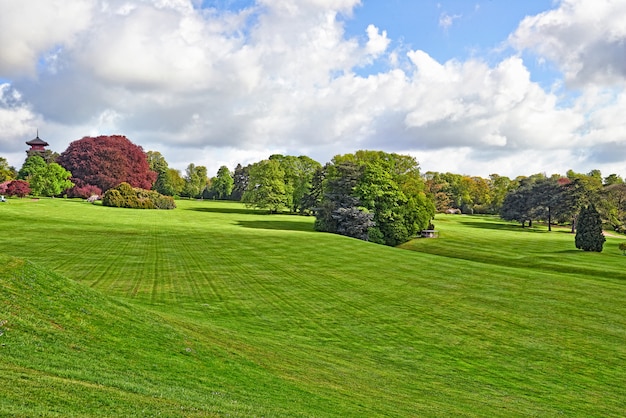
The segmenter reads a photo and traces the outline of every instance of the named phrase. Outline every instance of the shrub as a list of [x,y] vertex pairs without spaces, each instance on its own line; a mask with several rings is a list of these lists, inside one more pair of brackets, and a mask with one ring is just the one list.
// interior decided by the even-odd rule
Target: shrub
[[21,198],[27,196],[31,191],[30,186],[28,182],[24,180],[13,180],[7,185],[6,190],[6,194],[9,196],[17,196]]
[[626,255],[626,242],[621,242],[618,246],[618,248],[622,251],[623,255]]
[[124,207],[123,199],[120,193],[117,189],[109,189],[104,195],[101,203],[105,206],[116,207]]
[[3,181],[5,182],[0,182],[0,194],[6,194],[7,188],[10,182],[12,181]]
[[127,183],[122,183],[115,188],[107,190],[102,200],[104,206],[129,208],[138,209],[174,209],[176,206],[172,197],[162,195],[155,191],[138,188],[134,188]]

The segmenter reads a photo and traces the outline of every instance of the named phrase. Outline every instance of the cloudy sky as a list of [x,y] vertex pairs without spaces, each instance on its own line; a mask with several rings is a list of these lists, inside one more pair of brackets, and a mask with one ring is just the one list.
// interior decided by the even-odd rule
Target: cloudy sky
[[190,163],[207,166],[212,176],[222,164],[229,167],[259,161],[274,153],[309,156],[324,164],[335,155],[368,149],[415,155],[424,171],[443,171],[487,177],[491,172],[510,176],[600,169],[605,176],[614,172],[626,177],[626,1],[622,0],[149,0],[0,0],[0,154],[19,169],[25,157],[26,142],[38,133],[57,153],[65,150],[69,143],[85,136],[123,134],[146,150],[160,151],[172,167],[183,170]]

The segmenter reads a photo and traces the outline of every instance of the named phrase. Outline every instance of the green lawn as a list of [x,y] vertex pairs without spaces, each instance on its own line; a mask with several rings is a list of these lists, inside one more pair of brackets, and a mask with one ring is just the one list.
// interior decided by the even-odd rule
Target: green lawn
[[75,200],[53,199],[11,199],[0,211],[0,333],[0,371],[6,384],[0,385],[0,415],[19,416],[513,416],[623,416],[626,406],[626,259],[617,248],[620,238],[608,238],[603,254],[576,251],[572,235],[564,231],[547,232],[544,228],[526,229],[488,217],[438,216],[435,222],[441,238],[415,240],[400,250],[313,231],[313,217],[263,214],[236,203],[180,201],[175,211],[144,211],[108,208]]

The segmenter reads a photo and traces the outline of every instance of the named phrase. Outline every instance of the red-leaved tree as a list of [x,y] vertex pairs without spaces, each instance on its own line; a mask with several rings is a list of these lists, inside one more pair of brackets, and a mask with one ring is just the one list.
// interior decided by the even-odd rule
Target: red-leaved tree
[[[124,136],[115,135],[113,136],[85,137],[70,144],[57,160],[59,164],[72,173],[72,181],[76,185],[74,189],[78,191],[83,189],[87,186],[95,186],[104,191],[116,186],[123,182],[127,182],[134,187],[150,190],[158,174],[150,170],[146,154],[140,146],[134,144]],[[71,196],[78,195],[71,190],[67,193]]]
[[31,190],[28,182],[24,180],[13,180],[7,185],[6,190],[6,194],[9,196],[17,196],[22,198],[29,194]]

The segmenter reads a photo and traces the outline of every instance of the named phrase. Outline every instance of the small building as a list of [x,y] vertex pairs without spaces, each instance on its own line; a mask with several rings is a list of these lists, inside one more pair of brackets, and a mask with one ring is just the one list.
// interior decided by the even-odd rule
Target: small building
[[38,132],[37,131],[37,136],[36,138],[26,142],[26,144],[30,146],[31,148],[26,152],[28,153],[31,151],[40,152],[44,152],[46,146],[49,146],[49,144],[38,137]]

